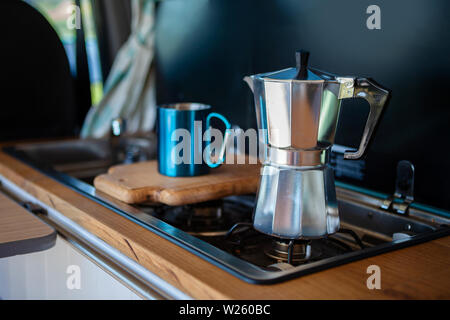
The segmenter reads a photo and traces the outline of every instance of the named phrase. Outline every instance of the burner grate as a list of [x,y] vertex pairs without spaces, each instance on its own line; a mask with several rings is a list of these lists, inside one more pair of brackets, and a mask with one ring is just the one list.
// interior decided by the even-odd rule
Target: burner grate
[[[261,267],[272,269],[282,265],[282,270],[286,269],[286,265],[296,266],[312,262],[350,252],[357,250],[361,247],[365,247],[358,235],[350,229],[341,229],[337,234],[320,239],[308,240],[292,240],[280,239],[265,235],[259,232],[254,229],[251,222],[241,222],[234,225],[222,239],[216,239],[216,245],[238,257]],[[339,237],[341,233],[350,235],[353,241],[343,240]]]
[[251,221],[251,213],[247,204],[231,199],[226,198],[220,200],[210,201],[196,204],[180,206],[154,205],[144,206],[140,205],[139,208],[172,225],[192,235],[202,237],[210,237],[225,236],[230,228],[239,221]]

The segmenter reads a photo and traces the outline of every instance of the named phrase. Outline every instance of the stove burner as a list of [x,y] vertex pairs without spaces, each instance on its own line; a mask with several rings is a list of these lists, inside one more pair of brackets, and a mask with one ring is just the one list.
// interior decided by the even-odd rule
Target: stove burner
[[189,206],[185,208],[188,215],[183,217],[184,216],[179,217],[182,219],[184,218],[186,227],[193,234],[208,236],[209,235],[221,235],[225,231],[223,226],[225,222],[223,215],[223,204],[220,200],[215,202],[210,202]]
[[311,245],[309,241],[295,240],[285,240],[277,239],[271,241],[271,245],[266,251],[265,249],[265,254],[272,259],[278,262],[289,263],[287,264],[296,265],[309,261],[311,257]]
[[272,270],[280,270],[293,267],[301,264],[313,261],[322,256],[323,251],[320,245],[317,241],[301,240],[288,240],[276,238],[261,233],[254,229],[252,223],[245,222],[243,223],[238,223],[231,228],[225,237],[225,248],[232,248],[231,252],[245,260],[246,258],[255,259],[257,255],[259,264]]
[[230,228],[238,221],[245,221],[251,219],[247,205],[242,206],[234,201],[220,200],[216,200],[196,204],[172,207],[168,206],[162,206],[154,209],[154,213],[163,220],[168,222],[173,225],[192,235],[206,237],[224,236]]

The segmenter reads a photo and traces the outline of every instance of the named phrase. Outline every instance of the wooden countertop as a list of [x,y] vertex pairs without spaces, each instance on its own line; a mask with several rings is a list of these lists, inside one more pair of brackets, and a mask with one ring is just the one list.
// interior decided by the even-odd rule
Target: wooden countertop
[[[48,205],[54,208],[83,227],[160,277],[191,296],[200,299],[408,299],[450,299],[450,236],[415,246],[358,261],[274,285],[252,285],[237,278],[180,247],[141,227],[131,221],[84,197],[4,153],[0,151],[0,174]],[[369,290],[366,285],[367,277],[367,267],[374,264],[381,268],[381,290]]]

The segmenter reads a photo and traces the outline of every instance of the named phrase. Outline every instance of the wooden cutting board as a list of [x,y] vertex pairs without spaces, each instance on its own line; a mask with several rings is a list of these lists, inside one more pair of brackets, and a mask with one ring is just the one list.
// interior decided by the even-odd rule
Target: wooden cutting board
[[56,241],[56,231],[38,218],[2,193],[0,193],[0,258],[40,251],[53,247]]
[[209,174],[193,177],[169,177],[159,174],[156,160],[126,165],[112,166],[107,173],[96,177],[94,183],[96,189],[124,202],[131,204],[146,203],[162,203],[173,206],[202,202],[221,198],[226,196],[252,193],[256,192],[259,183],[260,169],[260,164],[225,164],[216,169],[211,169]]

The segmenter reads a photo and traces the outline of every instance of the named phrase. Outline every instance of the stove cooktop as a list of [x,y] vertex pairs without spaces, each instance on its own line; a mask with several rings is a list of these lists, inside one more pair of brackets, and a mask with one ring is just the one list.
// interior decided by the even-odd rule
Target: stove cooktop
[[[410,205],[407,214],[400,214],[382,208],[389,195],[382,195],[336,181],[339,211],[341,220],[340,231],[326,238],[309,241],[287,241],[264,235],[253,229],[251,224],[255,195],[229,197],[215,201],[180,207],[170,207],[162,205],[151,205],[131,206],[96,191],[91,182],[102,169],[87,172],[86,166],[82,166],[82,174],[71,167],[67,172],[32,158],[25,152],[21,152],[13,148],[3,149],[8,153],[68,187],[168,240],[247,282],[261,284],[268,284],[283,281],[357,260],[424,242],[450,234],[450,214],[441,210],[414,203]],[[32,151],[42,147],[31,145]]]
[[336,256],[368,247],[373,244],[368,243],[364,244],[356,233],[350,229],[342,228],[337,235],[309,241],[290,241],[271,237],[254,230],[251,223],[253,210],[254,196],[237,196],[214,201],[191,205],[175,207],[160,205],[146,205],[136,206],[140,210],[184,231],[236,257],[269,271],[287,270],[296,266]]
[[[254,195],[236,196],[198,204],[175,207],[160,205],[140,205],[134,207],[138,210],[167,223],[229,255],[271,276],[256,278],[257,273],[245,274],[244,280],[255,282],[274,282],[309,273],[423,241],[435,235],[448,232],[448,228],[443,225],[404,217],[383,211],[351,199],[355,194],[341,190],[339,204],[341,215],[341,229],[335,234],[324,238],[307,241],[297,240],[293,241],[274,238],[254,230],[251,224],[255,197]],[[250,273],[255,271],[243,269]]]

